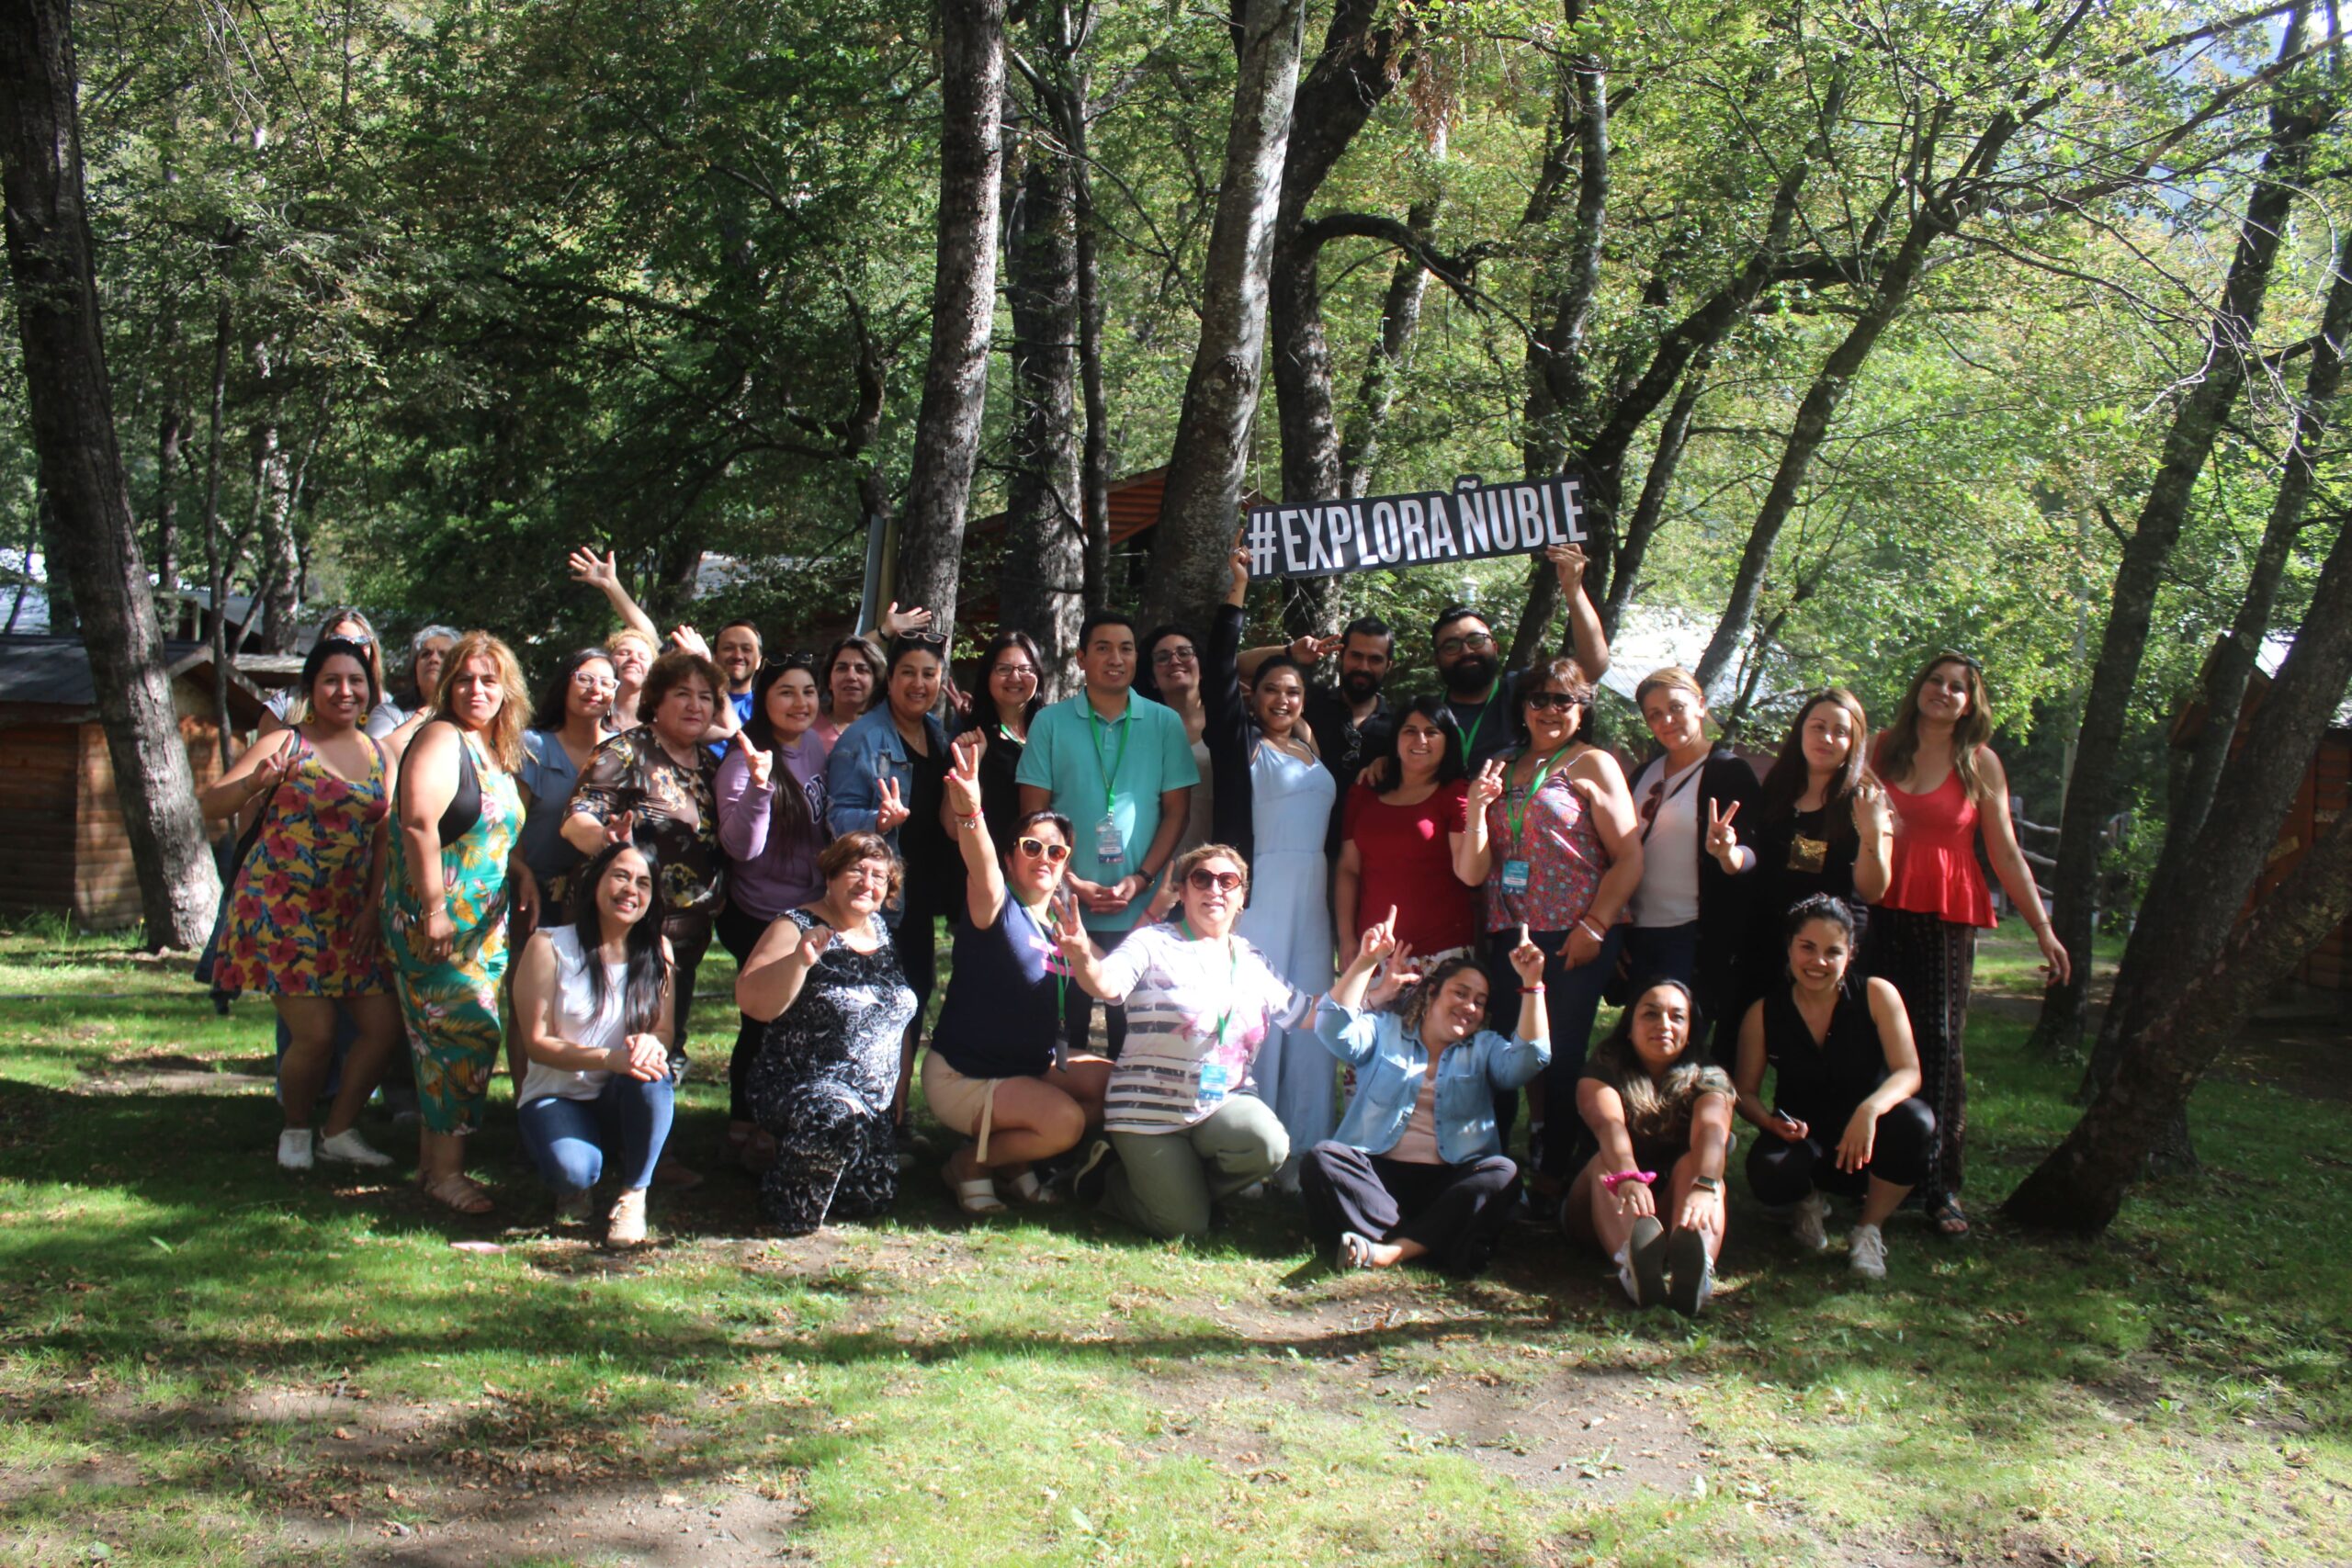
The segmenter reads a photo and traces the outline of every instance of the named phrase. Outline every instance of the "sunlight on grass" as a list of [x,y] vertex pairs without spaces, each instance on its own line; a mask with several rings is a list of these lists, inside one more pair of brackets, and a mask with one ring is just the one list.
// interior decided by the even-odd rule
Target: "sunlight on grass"
[[[628,1561],[645,1532],[702,1531],[719,1562],[735,1541],[842,1563],[1813,1562],[1824,1555],[2102,1562],[2324,1559],[2340,1553],[2352,1483],[2342,1309],[2352,1278],[2332,1236],[2352,1165],[2344,1104],[2214,1077],[2194,1107],[2206,1172],[2150,1187],[2101,1242],[2049,1244],[1991,1228],[1957,1248],[1900,1221],[1887,1284],[1859,1289],[1838,1255],[1803,1258],[1740,1197],[1718,1305],[1696,1326],[1621,1309],[1599,1265],[1531,1228],[1496,1276],[1476,1283],[1336,1275],[1310,1258],[1286,1204],[1243,1204],[1204,1241],[1161,1245],[1065,1210],[967,1224],[919,1169],[892,1220],[786,1245],[753,1235],[747,1186],[722,1173],[691,1198],[656,1194],[657,1253],[615,1261],[553,1226],[497,1115],[473,1162],[499,1189],[501,1214],[478,1225],[431,1211],[401,1181],[277,1175],[266,1087],[202,1075],[268,1072],[267,1014],[249,1001],[223,1021],[178,970],[56,932],[0,936],[1,996],[0,1050],[0,1560],[185,1562],[366,1560],[423,1539],[503,1562]],[[2027,1059],[2019,1017],[1988,1007],[1971,1028],[1975,1207],[1983,1214],[2070,1121],[2075,1068]],[[699,1080],[684,1090],[681,1152],[702,1162],[723,1118],[723,1087]],[[2011,942],[1987,947],[1984,992],[2030,994],[2030,957]]]

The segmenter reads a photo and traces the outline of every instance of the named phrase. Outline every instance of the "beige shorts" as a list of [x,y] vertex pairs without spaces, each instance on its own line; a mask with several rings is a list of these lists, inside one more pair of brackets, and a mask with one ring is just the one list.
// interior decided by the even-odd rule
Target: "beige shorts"
[[[955,1070],[935,1049],[926,1052],[920,1075],[925,1100],[933,1116],[950,1131],[976,1139],[975,1159],[986,1166],[993,1119],[993,1101],[999,1086],[1012,1079],[969,1077]],[[1095,1060],[1092,1056],[1080,1056],[1072,1060]]]

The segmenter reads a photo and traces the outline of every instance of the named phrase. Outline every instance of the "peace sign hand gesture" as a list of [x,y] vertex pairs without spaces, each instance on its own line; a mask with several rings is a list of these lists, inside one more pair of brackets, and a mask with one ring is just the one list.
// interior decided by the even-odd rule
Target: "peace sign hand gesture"
[[291,774],[298,748],[295,739],[290,734],[288,740],[280,745],[272,755],[260,761],[248,777],[250,784],[249,800],[259,799],[280,784]]
[[625,811],[616,817],[606,821],[604,825],[604,834],[607,843],[624,843],[633,840],[635,827],[635,811]]
[[944,778],[944,788],[951,812],[960,818],[978,816],[982,810],[981,795],[977,773],[982,748],[979,732],[974,731],[951,742],[950,765]]
[[1739,868],[1737,858],[1738,838],[1732,825],[1740,808],[1739,802],[1733,802],[1727,811],[1722,808],[1719,802],[1711,797],[1707,800],[1708,818],[1704,847],[1707,853],[1714,858],[1727,873],[1736,874]]
[[1075,893],[1065,887],[1052,897],[1053,933],[1058,948],[1065,960],[1073,964],[1088,960],[1092,954],[1091,941],[1082,923],[1079,901]]
[[1302,665],[1311,667],[1326,657],[1337,652],[1342,648],[1344,639],[1338,635],[1325,636],[1306,635],[1295,639],[1289,646],[1289,654]]
[[1408,943],[1397,941],[1388,955],[1378,980],[1368,990],[1363,1003],[1367,1010],[1377,1010],[1385,1009],[1421,978],[1421,972],[1411,964],[1411,949]]
[[1468,792],[1468,806],[1473,818],[1480,816],[1504,795],[1505,762],[1499,758],[1488,759],[1470,781]]
[[910,814],[909,807],[902,800],[896,779],[885,773],[879,775],[879,784],[876,831],[887,835],[906,820]]

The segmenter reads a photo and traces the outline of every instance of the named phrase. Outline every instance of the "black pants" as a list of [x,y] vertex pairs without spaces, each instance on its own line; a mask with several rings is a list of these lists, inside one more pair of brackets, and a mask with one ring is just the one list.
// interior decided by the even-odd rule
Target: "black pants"
[[1320,1247],[1336,1247],[1343,1231],[1353,1231],[1374,1240],[1419,1243],[1437,1268],[1465,1278],[1484,1269],[1516,1200],[1520,1176],[1514,1161],[1498,1155],[1459,1165],[1432,1165],[1401,1162],[1370,1155],[1328,1139],[1311,1147],[1301,1159],[1300,1182],[1311,1235]]
[[1757,1135],[1746,1161],[1750,1190],[1760,1202],[1775,1206],[1796,1203],[1816,1190],[1849,1196],[1862,1196],[1872,1176],[1904,1188],[1917,1186],[1926,1176],[1936,1136],[1936,1116],[1926,1101],[1915,1096],[1893,1107],[1879,1119],[1870,1163],[1858,1172],[1839,1170],[1835,1152],[1853,1112],[1851,1106],[1837,1116],[1808,1122],[1809,1136],[1787,1142],[1766,1131]]
[[[1064,998],[1064,1027],[1068,1043],[1074,1053],[1086,1051],[1096,1001],[1073,981],[1067,986]],[[1102,1055],[1114,1060],[1119,1056],[1126,1032],[1127,1020],[1124,1005],[1105,1003]],[[1129,933],[1123,931],[1094,934],[1095,943],[1106,955],[1119,946]]]
[[[761,1048],[765,1026],[739,1010],[739,1027],[729,1066],[729,1122],[748,1122],[753,1120],[748,1090],[748,1076]],[[740,908],[730,900],[718,911],[714,925],[716,937],[724,949],[733,956],[740,970],[769,923]]]
[[713,913],[707,908],[687,911],[669,911],[663,916],[662,933],[671,944],[675,964],[673,1014],[673,1041],[670,1055],[674,1067],[686,1060],[690,1018],[697,970],[710,945],[713,931]]

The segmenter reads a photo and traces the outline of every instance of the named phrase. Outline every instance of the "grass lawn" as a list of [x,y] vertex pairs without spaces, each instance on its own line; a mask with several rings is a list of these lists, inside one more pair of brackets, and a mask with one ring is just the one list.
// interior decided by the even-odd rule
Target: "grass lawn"
[[[1947,1246],[1909,1215],[1891,1226],[1891,1278],[1862,1289],[1833,1254],[1804,1258],[1736,1191],[1724,1289],[1699,1325],[1625,1308],[1600,1263],[1530,1227],[1487,1280],[1337,1275],[1310,1255],[1291,1206],[1250,1203],[1204,1244],[1161,1245],[1069,1210],[967,1223],[927,1168],[913,1174],[893,1219],[789,1244],[754,1238],[749,1184],[722,1174],[691,1197],[654,1194],[658,1250],[616,1261],[552,1225],[500,1105],[474,1158],[502,1210],[476,1223],[431,1208],[402,1182],[276,1171],[266,1006],[216,1018],[184,970],[51,929],[0,933],[0,1561],[1006,1563],[2159,1563],[2343,1562],[2352,1557],[2352,1278],[2341,1223],[2352,1201],[2352,1122],[2342,1040],[2320,1041],[2300,1074],[2223,1065],[2193,1107],[2206,1172],[2144,1190],[2107,1239],[2077,1246],[2002,1234],[1981,1220],[2070,1121],[2073,1075],[2022,1054],[2031,950],[2015,939],[1986,944],[1972,1038],[1973,1241]],[[689,1086],[676,1147],[706,1166],[723,1123],[723,1085]],[[722,999],[703,1001],[698,1055],[719,1060]],[[723,955],[703,976],[706,995],[728,989]]]

